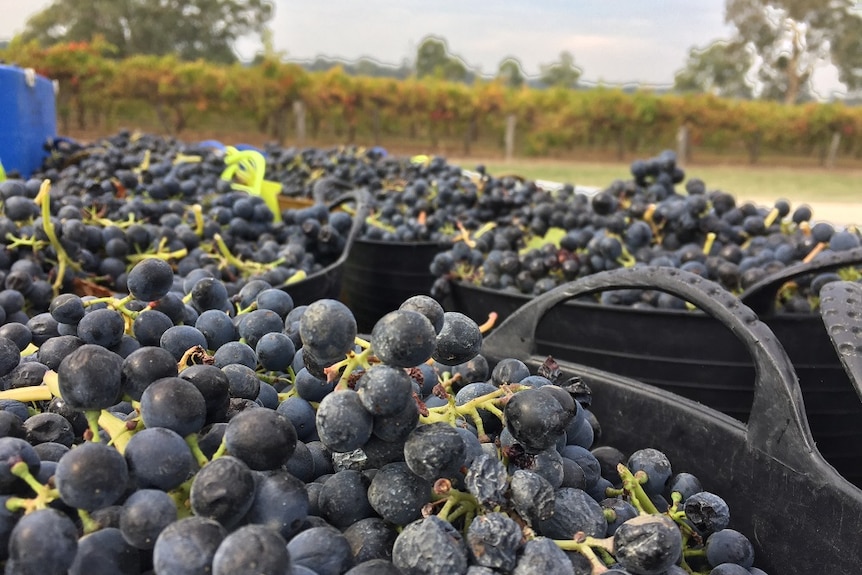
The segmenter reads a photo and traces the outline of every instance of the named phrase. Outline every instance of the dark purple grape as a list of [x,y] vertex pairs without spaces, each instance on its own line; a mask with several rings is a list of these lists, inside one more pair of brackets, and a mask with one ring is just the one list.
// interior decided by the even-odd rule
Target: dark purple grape
[[711,492],[700,492],[691,495],[685,501],[683,508],[686,518],[700,531],[706,535],[728,528],[730,521],[730,510],[725,500]]
[[435,332],[439,334],[444,324],[444,308],[433,298],[426,295],[417,295],[409,298],[400,305],[398,309],[416,311],[428,318],[435,330]]
[[466,573],[468,566],[468,552],[461,534],[449,523],[434,515],[431,515],[407,525],[394,541],[392,556],[395,566],[406,572],[427,574]]
[[628,460],[627,465],[628,469],[633,473],[640,471],[646,472],[647,478],[647,482],[643,484],[643,490],[649,494],[662,494],[672,475],[672,471],[670,462],[666,455],[660,451],[652,448],[645,448],[632,453]]
[[268,371],[287,371],[293,361],[296,351],[293,341],[286,334],[279,332],[273,332],[265,334],[259,338],[255,347],[255,352],[261,367]]
[[410,378],[403,369],[392,367],[385,364],[373,365],[358,379],[355,389],[365,409],[374,416],[392,416],[404,410],[408,402],[413,401],[412,394],[413,390]]
[[549,519],[554,511],[554,488],[544,477],[531,471],[518,469],[512,473],[510,481],[510,500],[515,510],[528,524],[535,525],[538,520]]
[[607,530],[607,522],[601,507],[592,497],[582,490],[571,488],[560,488],[555,491],[554,512],[550,518],[537,521],[536,529],[539,534],[555,539],[571,539],[577,533],[582,531],[587,535],[595,537],[604,537]]
[[148,302],[158,300],[167,295],[173,285],[174,275],[172,268],[166,261],[156,258],[147,258],[137,263],[129,272],[126,282],[129,292],[137,299]]
[[132,324],[132,333],[142,346],[159,346],[161,338],[165,331],[174,325],[173,321],[164,313],[156,309],[145,309],[146,313],[139,313],[134,320]]
[[431,483],[412,472],[405,462],[393,462],[381,467],[374,476],[368,489],[368,501],[376,513],[385,520],[395,525],[405,525],[422,517],[422,507],[429,502],[431,497]]
[[682,553],[682,541],[679,528],[669,517],[662,515],[645,515],[630,519],[618,527],[613,535],[614,555],[624,568],[638,575],[661,575],[677,562]]
[[337,472],[327,479],[318,495],[318,504],[321,516],[332,525],[342,530],[357,521],[369,517],[374,516],[375,512],[369,501],[369,479],[357,471],[350,469],[345,469]]
[[177,362],[171,353],[163,348],[151,346],[143,346],[123,359],[121,369],[122,393],[139,402],[145,389],[156,380],[166,377],[174,377],[178,375]]
[[159,489],[138,489],[127,498],[123,504],[120,520],[120,529],[123,537],[128,543],[136,548],[144,550],[152,549],[158,536],[162,530],[177,519],[177,508],[171,496]]
[[338,530],[330,526],[319,526],[305,529],[292,538],[288,543],[287,548],[293,564],[309,568],[318,575],[332,575],[344,573],[354,565],[354,560],[350,544],[345,536]]
[[457,477],[465,463],[466,447],[458,432],[448,424],[442,422],[421,425],[412,431],[405,442],[404,451],[405,460],[411,471],[417,475],[429,481],[435,481],[440,478],[453,478]]
[[177,361],[181,360],[186,351],[196,346],[206,349],[207,343],[205,336],[197,329],[192,325],[176,325],[167,329],[160,338],[159,345],[169,351]]
[[300,319],[300,335],[306,352],[310,352],[322,362],[324,366],[329,365],[344,358],[347,353],[353,349],[357,332],[356,321],[353,314],[347,306],[337,300],[329,299],[320,299],[309,305],[304,311]]
[[168,491],[174,489],[188,479],[198,468],[188,445],[182,437],[172,430],[160,427],[150,427],[139,431],[133,435],[125,447],[124,454],[129,471],[139,489],[156,488]]
[[224,434],[224,442],[228,453],[242,460],[253,470],[274,470],[283,465],[294,452],[297,441],[296,431],[289,419],[276,410],[264,408],[241,412],[230,420]]
[[207,349],[212,350],[219,350],[223,345],[238,339],[238,332],[235,324],[231,317],[224,311],[220,309],[207,309],[200,314],[195,323],[195,328],[199,330],[205,337],[207,344]]
[[317,410],[315,422],[318,433],[322,442],[331,450],[337,452],[348,452],[359,448],[366,443],[372,434],[373,416],[364,408],[357,392],[349,389],[327,394],[320,403]]
[[443,326],[438,332],[432,357],[438,362],[444,365],[452,366],[464,363],[471,360],[480,352],[483,340],[481,332],[476,322],[460,312],[445,312]]
[[607,536],[613,536],[619,526],[638,515],[637,509],[629,502],[619,497],[605,498],[600,502],[601,508],[612,511],[612,517],[607,517],[608,523]]
[[67,447],[71,447],[75,439],[75,435],[71,423],[64,417],[56,413],[46,412],[34,414],[23,423],[23,427],[25,432],[25,439],[33,446],[43,443],[49,442],[61,444]]
[[372,328],[371,337],[371,346],[378,358],[384,363],[393,367],[414,367],[428,360],[434,351],[436,343],[437,334],[428,318],[419,312],[406,309],[391,311],[379,319]]
[[170,575],[203,575],[211,572],[212,561],[217,549],[227,534],[226,530],[218,521],[198,516],[192,516],[177,520],[166,527],[158,536],[153,551],[153,565],[156,573]]
[[78,547],[77,527],[68,516],[54,509],[38,509],[22,517],[13,528],[9,538],[9,557],[6,563],[6,573],[25,574],[65,575],[74,562]]
[[477,516],[471,523],[466,534],[466,543],[474,564],[506,572],[510,572],[516,566],[518,553],[522,545],[523,534],[519,525],[505,513],[497,512],[491,512]]
[[191,485],[190,498],[191,508],[195,515],[206,517],[216,520],[227,529],[231,529],[240,523],[253,504],[255,492],[255,483],[252,471],[240,459],[230,456],[223,456],[208,463],[195,475]]
[[81,537],[78,541],[78,546],[74,561],[68,571],[68,575],[138,575],[141,569],[140,551],[126,542],[118,528],[114,527],[104,527],[99,530]]
[[212,575],[285,575],[290,572],[291,561],[285,540],[278,532],[264,525],[251,524],[243,526],[228,534],[220,544],[213,558]]
[[391,562],[391,552],[397,533],[394,526],[380,518],[372,517],[357,521],[343,531],[344,535],[351,547],[356,565],[349,573],[353,572],[361,565],[370,565],[366,568],[375,567],[379,570],[367,571],[370,573],[386,575],[390,573],[397,575],[401,575]]
[[735,530],[727,528],[711,534],[706,541],[706,552],[708,563],[714,567],[724,563],[734,563],[746,568],[752,568],[754,560],[754,549],[752,544],[746,536]]
[[535,389],[526,389],[515,394],[506,404],[504,411],[507,428],[519,443],[523,445],[529,453],[537,453],[555,445],[557,441],[565,432],[567,426],[573,416],[572,412],[567,412],[554,397]]
[[277,531],[285,540],[289,540],[300,531],[308,516],[309,504],[309,498],[306,486],[302,481],[288,472],[278,471],[257,473],[254,500],[245,518],[247,522],[257,524],[265,525]]
[[[556,544],[552,539],[545,537],[537,537],[526,542],[516,565],[511,575],[530,575],[538,573],[572,573],[572,564],[567,556]],[[609,570],[606,575],[610,574]]]
[[112,309],[97,309],[87,313],[77,324],[77,336],[87,344],[93,344],[108,348],[114,347],[120,343],[125,329],[125,321],[120,313]]
[[279,404],[276,410],[285,416],[293,425],[299,441],[306,441],[315,435],[316,430],[315,423],[315,411],[312,405],[306,400],[301,397],[295,396],[290,396]]
[[140,407],[141,418],[147,427],[163,427],[174,431],[184,437],[201,430],[206,421],[206,403],[204,397],[194,384],[180,377],[167,377],[155,381],[146,388],[141,396]]
[[508,475],[502,462],[496,457],[482,453],[474,458],[467,471],[465,481],[468,490],[483,508],[492,509],[501,506],[505,503],[505,497],[508,486]]
[[68,405],[74,409],[89,410],[105,409],[117,403],[121,393],[122,358],[113,352],[99,345],[87,344],[76,349],[62,361],[57,371],[60,393]]
[[64,454],[57,463],[55,474],[55,483],[63,502],[72,507],[90,511],[111,505],[119,500],[127,488],[128,476],[128,468],[124,457],[114,448],[102,443],[85,442]]
[[223,367],[222,370],[228,380],[230,397],[235,398],[252,400],[256,399],[260,391],[260,380],[253,368],[240,364],[230,364]]

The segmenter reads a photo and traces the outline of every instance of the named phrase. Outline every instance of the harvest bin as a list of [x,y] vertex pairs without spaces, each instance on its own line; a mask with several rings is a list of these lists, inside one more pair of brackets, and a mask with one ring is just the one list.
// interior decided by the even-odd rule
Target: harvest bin
[[45,142],[56,135],[56,118],[54,85],[52,81],[31,71],[12,66],[0,65],[0,160],[6,172],[17,171],[22,177],[26,178],[39,169],[47,155]]
[[[732,331],[700,311],[656,309],[652,310],[599,304],[590,298],[566,302],[538,322],[534,339],[537,352],[636,379],[706,405],[743,422],[747,420],[754,396],[755,366],[745,348]],[[862,261],[862,248],[825,257],[814,262],[790,267],[755,286],[736,300],[736,305],[748,304],[754,307],[782,345],[794,366],[805,402],[808,421],[819,450],[838,471],[853,483],[862,486],[862,400],[849,380],[818,314],[771,313],[776,290],[788,279],[814,271],[827,271]],[[494,310],[504,319],[535,298],[459,283],[452,283],[452,298],[447,307],[464,313],[477,321],[483,321]]]
[[655,268],[602,272],[559,287],[523,305],[485,338],[482,351],[492,366],[505,357],[521,358],[535,372],[546,356],[537,352],[536,332],[541,320],[554,306],[571,298],[610,289],[640,288],[661,290],[682,297],[704,311],[707,320],[726,327],[750,356],[757,374],[746,424],[699,403],[635,379],[567,361],[558,361],[565,376],[580,375],[593,391],[592,409],[603,428],[599,444],[613,445],[627,454],[649,446],[667,454],[675,472],[687,471],[699,477],[705,489],[720,494],[730,504],[731,526],[748,536],[754,545],[756,566],[775,574],[859,573],[858,538],[862,528],[862,492],[838,473],[820,454],[811,435],[804,403],[794,368],[776,336],[751,310],[719,285],[695,275],[675,269]]

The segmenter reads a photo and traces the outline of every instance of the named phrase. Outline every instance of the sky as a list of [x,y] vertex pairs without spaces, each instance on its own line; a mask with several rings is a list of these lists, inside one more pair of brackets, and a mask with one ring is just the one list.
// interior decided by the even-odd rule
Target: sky
[[[418,45],[429,35],[444,39],[451,54],[461,57],[467,65],[486,74],[496,73],[499,63],[509,55],[518,59],[528,77],[539,75],[541,65],[558,61],[561,51],[571,51],[585,83],[627,83],[651,86],[671,86],[675,73],[684,66],[690,47],[703,47],[730,36],[733,29],[724,24],[724,0],[360,0],[275,0],[275,16],[271,24],[276,49],[285,52],[290,59],[310,60],[318,56],[336,57],[351,60],[366,56],[382,63],[399,65],[405,58],[414,59]],[[27,18],[50,4],[50,0],[0,0],[0,41],[22,31]],[[842,88],[832,67],[819,70],[814,77],[815,92],[823,99]],[[244,42],[238,48],[242,58],[251,58],[257,50],[257,44]]]

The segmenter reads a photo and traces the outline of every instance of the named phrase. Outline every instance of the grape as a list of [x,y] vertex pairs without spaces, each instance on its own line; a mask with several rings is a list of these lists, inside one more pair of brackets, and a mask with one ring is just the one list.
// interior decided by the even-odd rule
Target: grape
[[671,465],[666,455],[656,449],[646,448],[632,453],[627,462],[627,467],[634,473],[641,471],[645,472],[647,476],[647,481],[643,486],[644,490],[649,494],[659,494],[663,492],[672,475]]
[[441,520],[435,514],[408,524],[395,540],[392,553],[394,565],[404,571],[417,574],[440,575],[466,572],[468,565],[468,555],[466,546],[460,533],[449,523]]
[[291,563],[290,557],[284,538],[276,531],[264,525],[249,524],[238,528],[226,536],[217,549],[213,558],[213,575],[288,575]]
[[752,572],[742,566],[732,563],[723,563],[710,570],[709,575],[751,575]]
[[354,565],[352,550],[346,537],[338,529],[328,526],[306,528],[288,542],[287,549],[294,564],[308,568],[318,575],[337,575],[344,573]]
[[527,470],[517,469],[511,475],[510,485],[511,495],[511,501],[514,508],[529,524],[533,525],[536,521],[549,519],[553,515],[555,496],[553,487],[545,478],[538,474]]
[[555,539],[570,539],[577,533],[581,531],[590,536],[603,538],[607,530],[607,523],[600,505],[583,490],[571,488],[558,488],[555,493],[553,514],[547,519],[540,519],[536,525],[539,534]]
[[255,493],[255,481],[251,470],[240,459],[227,455],[213,460],[202,467],[192,480],[190,495],[190,505],[194,514],[216,520],[227,529],[231,529],[240,523],[253,504]]
[[291,364],[294,358],[296,350],[292,340],[286,334],[279,332],[271,332],[265,334],[258,339],[255,349],[255,353],[261,367],[268,371],[286,371]]
[[230,309],[227,290],[223,282],[213,277],[204,277],[195,282],[189,293],[191,298],[191,302],[195,309],[201,312],[209,310],[215,310],[224,311]]
[[278,412],[283,414],[293,425],[299,441],[308,441],[315,433],[315,411],[312,405],[306,400],[301,397],[296,396],[292,396],[281,402],[276,409]]
[[78,540],[77,552],[74,560],[68,571],[69,575],[137,575],[140,571],[140,565],[139,550],[127,543],[123,538],[119,529],[114,527],[107,527],[86,535]]
[[228,364],[221,369],[227,378],[229,386],[229,393],[232,398],[236,398],[252,400],[256,399],[260,391],[260,382],[254,369],[242,364]]
[[55,483],[63,502],[72,507],[89,511],[108,506],[118,501],[127,488],[128,476],[128,469],[125,459],[117,450],[102,443],[87,442],[76,447],[63,455],[57,463],[55,474]]
[[[520,557],[512,573],[514,575],[530,575],[536,573],[554,573],[574,575],[572,564],[566,555],[551,539],[541,536],[527,541],[524,546]],[[605,571],[606,575],[610,575],[611,571]]]
[[222,368],[232,364],[237,364],[242,365],[252,370],[256,369],[258,361],[253,348],[245,343],[237,341],[230,341],[217,348],[213,357],[215,367]]
[[282,471],[258,472],[255,482],[255,492],[252,504],[244,519],[250,523],[265,525],[278,532],[285,540],[289,540],[299,532],[308,515],[309,505],[309,498],[306,486],[303,482],[289,473]]
[[479,565],[507,572],[512,570],[517,562],[517,555],[522,543],[522,533],[519,525],[506,514],[498,512],[490,512],[477,517],[471,522],[466,535],[466,542],[472,558]]
[[155,571],[161,575],[199,575],[209,573],[216,550],[227,535],[225,528],[215,520],[197,516],[192,516],[177,520],[166,527],[157,537],[153,551],[153,563]]
[[320,359],[326,366],[340,360],[353,348],[357,332],[356,322],[353,314],[347,306],[337,300],[327,299],[321,299],[312,303],[304,311],[300,319],[300,335],[306,352],[310,352]]
[[396,525],[405,525],[420,518],[423,506],[429,502],[431,494],[431,483],[413,473],[405,462],[394,462],[382,466],[374,476],[367,490],[367,497],[371,506],[377,514],[385,520]]
[[156,488],[168,491],[176,488],[190,477],[197,470],[197,465],[185,440],[174,431],[160,427],[150,427],[139,431],[132,436],[125,448],[124,455],[130,475],[140,489]]
[[97,309],[86,314],[77,324],[77,334],[86,344],[94,344],[109,348],[116,346],[120,343],[125,329],[125,322],[121,314],[113,309]]
[[356,571],[361,565],[367,565],[366,569],[376,568],[380,571],[369,571],[369,573],[391,573],[399,575],[397,570],[391,562],[391,552],[397,533],[394,527],[382,519],[375,517],[371,517],[355,522],[342,532],[350,545],[356,566],[349,573]]
[[374,515],[375,511],[369,501],[369,480],[359,472],[351,469],[346,469],[335,472],[324,484],[318,496],[318,505],[322,517],[335,527],[342,530],[357,521]]
[[445,312],[443,326],[438,332],[432,357],[440,363],[451,366],[464,363],[474,358],[480,351],[483,339],[478,325],[464,314],[457,312]]
[[58,443],[70,448],[75,440],[75,435],[69,421],[64,417],[55,413],[45,412],[35,414],[26,420],[23,424],[23,428],[25,432],[25,439],[32,445],[49,442]]
[[754,560],[754,549],[749,539],[739,532],[733,529],[726,528],[710,534],[706,541],[706,553],[708,562],[714,567],[724,563],[734,563],[746,568],[752,567]]
[[297,439],[296,431],[288,418],[275,410],[266,408],[241,412],[231,419],[225,431],[224,442],[228,453],[242,460],[253,470],[275,470],[286,462],[295,450]]
[[203,311],[198,317],[195,323],[195,328],[203,334],[206,340],[206,347],[210,350],[218,350],[224,345],[238,339],[238,332],[236,326],[230,316],[221,309],[214,309],[210,308]]
[[491,376],[492,383],[498,386],[510,383],[517,383],[531,375],[528,367],[520,360],[513,358],[505,358],[499,361],[492,371]]
[[528,453],[537,453],[556,444],[557,440],[564,433],[569,422],[573,415],[565,410],[556,399],[535,389],[526,389],[514,395],[506,404],[504,412],[507,428],[519,443],[525,447]]
[[358,392],[349,389],[327,394],[320,403],[317,410],[315,420],[318,433],[322,442],[331,450],[337,452],[348,452],[361,447],[368,440],[372,433],[373,419],[372,415],[363,408]]
[[368,412],[375,416],[392,416],[403,411],[409,401],[413,401],[411,380],[404,370],[382,364],[371,366],[358,380],[355,388],[363,405]]
[[59,323],[76,324],[84,317],[85,312],[83,303],[80,297],[74,294],[59,294],[57,297],[53,298],[48,311]]
[[204,397],[194,384],[180,377],[166,377],[155,381],[144,390],[140,402],[140,413],[145,425],[149,427],[163,427],[171,430],[184,437],[201,430],[206,420],[206,403]]
[[197,329],[192,325],[174,325],[167,329],[160,338],[159,345],[169,351],[174,357],[176,361],[181,360],[186,351],[196,346],[206,349],[207,344],[206,337]]
[[457,476],[465,462],[466,448],[464,443],[457,431],[446,423],[432,423],[420,426],[413,430],[407,438],[404,448],[405,461],[412,472],[429,481],[434,481],[440,478],[453,478]]
[[624,567],[636,575],[661,575],[676,562],[682,553],[682,544],[679,530],[670,518],[660,515],[649,515],[631,518],[616,529],[613,538],[615,556]]
[[398,309],[417,311],[426,317],[431,323],[434,328],[436,333],[439,334],[444,324],[445,313],[443,307],[435,300],[429,296],[425,295],[417,295],[409,298],[400,305]]
[[123,538],[131,545],[137,548],[146,550],[154,547],[156,539],[162,530],[177,519],[177,509],[171,497],[165,492],[158,489],[139,489],[128,497],[124,503],[120,519],[120,528]]
[[[83,340],[75,335],[62,335],[50,339],[41,345],[37,353],[37,358],[40,363],[49,369],[56,371],[63,359],[85,343]],[[20,385],[14,385],[13,378],[17,370],[22,366],[18,365],[10,372],[8,376],[10,380],[10,388],[20,387]],[[38,385],[41,381],[41,377],[38,382],[32,383],[30,385]]]
[[180,373],[179,377],[192,383],[198,390],[204,398],[206,411],[206,423],[223,422],[226,418],[230,396],[229,392],[230,382],[222,370],[212,365],[200,364],[187,367]]
[[173,284],[174,274],[169,264],[163,260],[156,258],[147,258],[136,264],[130,271],[126,282],[129,292],[137,299],[148,302],[158,300],[167,295]]
[[120,399],[121,387],[122,358],[116,354],[99,345],[87,344],[76,349],[61,362],[57,370],[60,393],[70,407],[85,410],[103,409],[114,405]]
[[489,509],[504,505],[508,476],[502,462],[496,457],[482,453],[474,458],[468,469],[465,480],[468,491],[474,496],[482,507]]
[[144,391],[152,382],[165,377],[174,377],[178,375],[177,363],[172,354],[163,348],[152,346],[144,346],[133,352],[122,361],[121,374],[122,392],[134,400],[139,401]]
[[77,529],[71,519],[64,514],[54,509],[39,509],[22,517],[13,528],[9,538],[9,558],[6,564],[6,573],[27,574],[65,575],[74,562],[78,547]]
[[174,325],[173,320],[163,312],[156,309],[147,309],[145,313],[139,313],[132,322],[132,333],[142,346],[159,346],[161,338],[165,331]]
[[427,361],[432,355],[435,348],[437,335],[431,322],[422,313],[406,309],[401,309],[390,312],[379,319],[372,328],[371,337],[371,347],[383,363],[393,367],[413,367]]
[[722,498],[710,492],[698,492],[686,498],[683,508],[687,519],[691,521],[693,525],[703,533],[710,534],[727,528],[730,522],[730,512],[727,504]]
[[269,288],[259,292],[255,298],[258,309],[262,309],[271,310],[277,313],[282,320],[286,318],[288,314],[294,307],[294,301],[288,292],[279,289]]

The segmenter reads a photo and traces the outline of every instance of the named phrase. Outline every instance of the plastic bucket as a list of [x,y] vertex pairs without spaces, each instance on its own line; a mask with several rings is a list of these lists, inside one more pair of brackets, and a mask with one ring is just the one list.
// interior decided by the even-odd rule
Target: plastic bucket
[[[702,312],[679,310],[653,310],[600,304],[583,300],[568,301],[540,320],[534,335],[537,352],[636,379],[698,402],[745,422],[754,400],[755,365],[735,334]],[[806,405],[808,421],[819,449],[829,462],[854,484],[862,485],[862,402],[841,363],[819,314],[773,314],[761,309],[761,317],[781,343],[793,364]],[[464,313],[480,323],[494,310],[502,321],[521,306],[537,298],[453,282],[451,300],[446,307]],[[843,266],[860,256],[854,251],[784,270],[781,275],[761,283],[751,297],[744,294],[738,305],[749,299],[758,304],[774,301],[768,293],[801,270],[809,274],[812,269],[824,270]]]
[[0,159],[7,173],[17,171],[23,178],[27,178],[41,167],[43,162],[49,155],[44,146],[48,140],[56,135],[56,119],[54,86],[51,80],[35,74],[31,68],[27,70],[12,66],[0,65],[0,137]]
[[398,308],[403,301],[414,295],[429,295],[435,278],[429,270],[433,257],[444,248],[434,242],[421,242],[411,243],[358,239],[353,244],[350,256],[344,267],[344,279],[340,298],[354,313],[360,331],[370,332],[376,322],[385,314]]
[[720,494],[731,507],[731,526],[748,536],[755,547],[756,565],[770,573],[858,573],[858,535],[862,526],[862,492],[846,480],[823,458],[811,434],[804,401],[792,364],[775,334],[751,310],[717,284],[689,273],[661,267],[602,272],[557,288],[525,304],[486,337],[482,352],[491,365],[508,356],[523,360],[535,371],[545,358],[534,338],[544,317],[558,315],[563,301],[582,295],[608,289],[636,288],[659,289],[686,299],[704,311],[710,321],[722,324],[724,331],[734,334],[756,367],[757,378],[752,387],[753,399],[746,424],[703,405],[636,379],[566,361],[559,361],[564,376],[580,375],[592,390],[591,409],[602,425],[600,444],[616,446],[625,453],[650,446],[666,453],[676,471],[693,472],[702,482],[705,489]]

